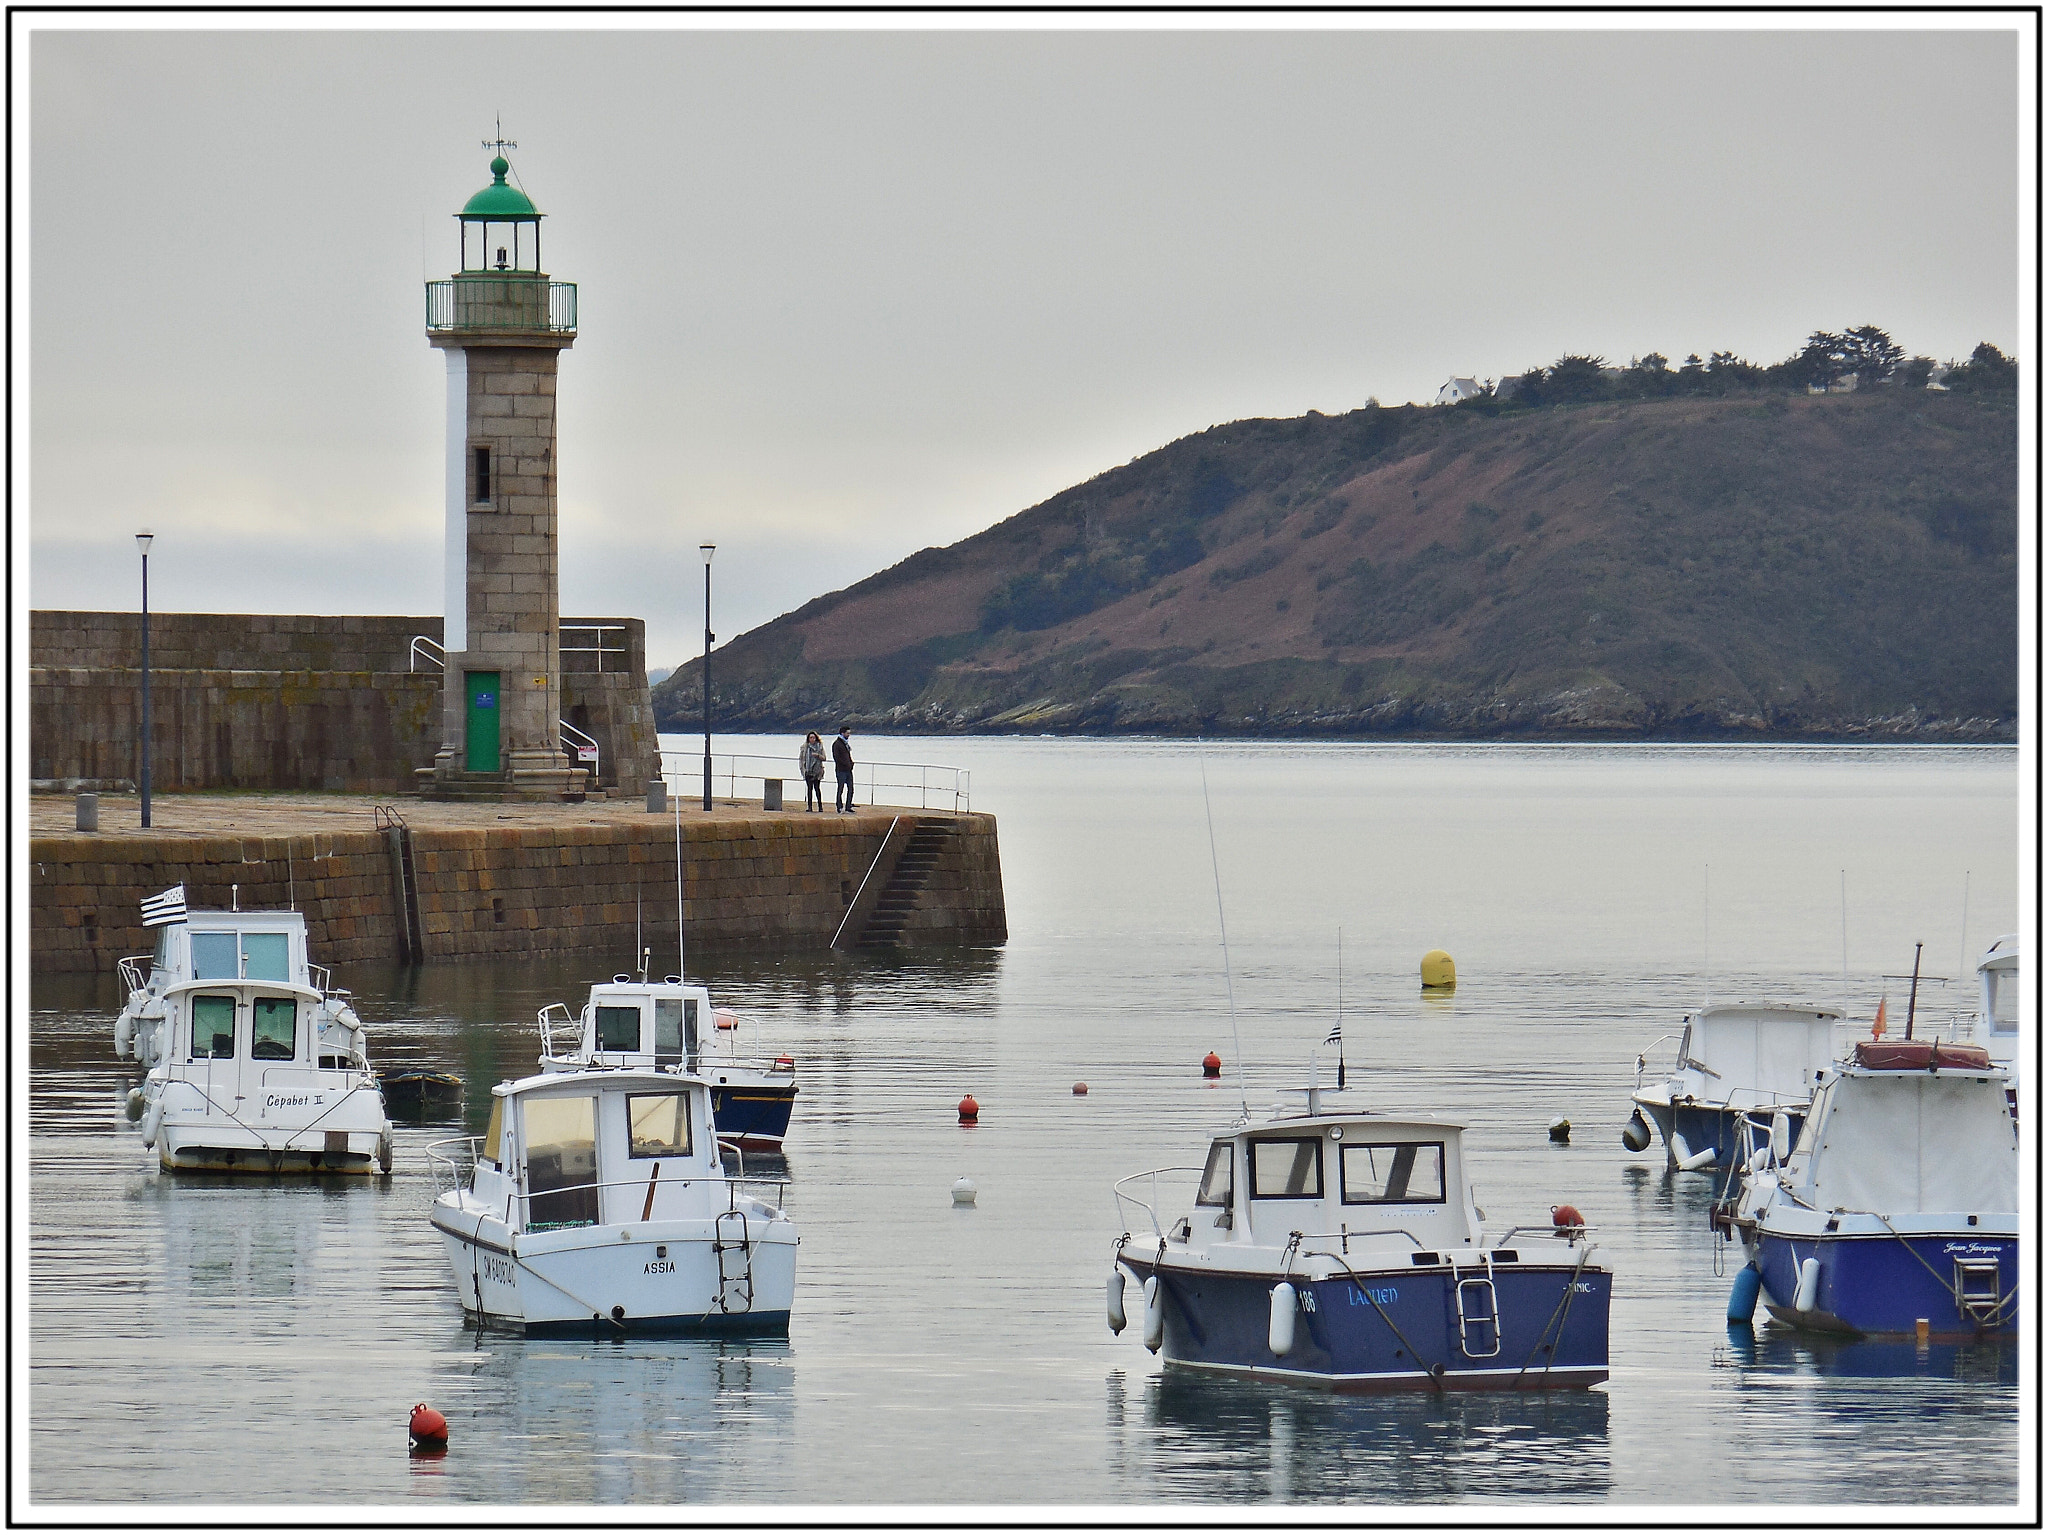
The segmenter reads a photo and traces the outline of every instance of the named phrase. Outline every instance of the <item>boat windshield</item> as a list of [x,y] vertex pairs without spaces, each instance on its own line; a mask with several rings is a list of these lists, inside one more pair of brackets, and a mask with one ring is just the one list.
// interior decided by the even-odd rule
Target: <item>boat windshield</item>
[[1343,1203],[1441,1203],[1445,1200],[1444,1149],[1442,1142],[1345,1145],[1340,1153]]
[[235,1033],[235,999],[231,996],[199,995],[193,997],[191,1004],[191,1060],[233,1058]]
[[634,1158],[688,1157],[692,1149],[688,1093],[665,1093],[661,1094],[631,1094],[627,1096],[629,1131],[629,1156]]
[[596,1010],[595,1048],[600,1051],[638,1052],[641,1047],[640,1034],[641,1015],[638,1006],[611,1006],[599,1005]]
[[291,998],[257,997],[252,1004],[252,1059],[289,1060],[296,1055],[296,1041],[297,1003]]
[[1323,1191],[1320,1139],[1314,1137],[1254,1140],[1249,1143],[1251,1193],[1253,1198],[1320,1198]]
[[1219,1139],[1213,1143],[1203,1174],[1196,1201],[1197,1205],[1230,1207],[1233,1194],[1233,1143],[1227,1139]]
[[595,1223],[597,1216],[595,1137],[595,1096],[529,1096],[524,1105],[527,1180],[530,1196],[528,1230]]

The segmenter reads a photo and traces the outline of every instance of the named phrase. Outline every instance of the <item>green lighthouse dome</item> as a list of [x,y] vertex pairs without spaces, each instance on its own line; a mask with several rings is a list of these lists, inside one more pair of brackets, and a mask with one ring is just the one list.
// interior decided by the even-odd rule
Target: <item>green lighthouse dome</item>
[[512,219],[536,219],[542,216],[523,192],[507,183],[508,162],[500,155],[490,162],[494,182],[475,194],[465,205],[458,216],[467,219],[507,220]]

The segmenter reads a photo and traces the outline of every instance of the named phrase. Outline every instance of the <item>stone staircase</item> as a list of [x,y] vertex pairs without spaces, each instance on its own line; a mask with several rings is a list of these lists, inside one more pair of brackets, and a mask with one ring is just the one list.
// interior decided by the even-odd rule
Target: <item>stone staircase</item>
[[917,823],[858,939],[859,948],[891,948],[900,946],[904,928],[917,906],[931,872],[945,853],[955,831],[953,823],[949,820],[927,819]]

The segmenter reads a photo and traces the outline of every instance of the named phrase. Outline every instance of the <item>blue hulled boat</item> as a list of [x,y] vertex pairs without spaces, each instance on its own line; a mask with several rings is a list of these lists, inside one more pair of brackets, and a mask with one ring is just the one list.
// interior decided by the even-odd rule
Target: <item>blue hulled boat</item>
[[[659,982],[622,975],[593,986],[580,1017],[572,1017],[562,1004],[551,1004],[538,1015],[544,1045],[540,1065],[544,1072],[618,1068],[670,1069],[699,1075],[709,1087],[718,1140],[752,1151],[781,1152],[798,1090],[793,1056],[761,1053],[755,1031],[731,1011],[713,1007],[707,989],[671,977]],[[574,1041],[558,1050],[557,1029]]]
[[1743,1117],[1784,1110],[1796,1134],[1819,1079],[1836,1055],[1836,1031],[1844,1015],[1832,1008],[1766,1003],[1710,1006],[1685,1020],[1670,1075],[1664,1081],[1645,1083],[1648,1051],[1638,1057],[1634,1112],[1622,1138],[1628,1150],[1641,1153],[1650,1144],[1649,1117],[1665,1147],[1667,1165],[1674,1170],[1729,1169],[1740,1161],[1744,1144]]
[[1462,1126],[1443,1120],[1386,1118],[1358,1109],[1331,1111],[1312,1087],[1304,1110],[1282,1109],[1263,1125],[1244,1124],[1215,1134],[1189,1210],[1176,1219],[1162,1213],[1163,1190],[1197,1169],[1163,1169],[1119,1181],[1115,1195],[1129,1226],[1117,1242],[1108,1298],[1111,1328],[1124,1326],[1125,1273],[1140,1281],[1143,1341],[1174,1364],[1351,1390],[1529,1389],[1590,1386],[1607,1379],[1610,1281],[1575,1210],[1560,1205],[1549,1223],[1487,1239],[1462,1164]]
[[1868,1336],[1915,1335],[1949,1339],[2016,1335],[2018,1270],[2017,1133],[2007,1107],[2007,1076],[1979,1046],[1875,1039],[1858,1042],[1852,1059],[1830,1071],[1793,1146],[1782,1128],[1754,1152],[1731,1225],[1760,1280],[1761,1301],[1773,1318],[1795,1326]]

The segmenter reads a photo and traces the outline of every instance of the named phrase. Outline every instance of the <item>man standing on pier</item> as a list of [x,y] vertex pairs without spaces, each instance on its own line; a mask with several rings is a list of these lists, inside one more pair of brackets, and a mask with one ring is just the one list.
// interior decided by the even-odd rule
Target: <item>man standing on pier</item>
[[843,725],[831,748],[836,776],[835,811],[850,813],[854,812],[853,757],[848,736],[850,728]]

